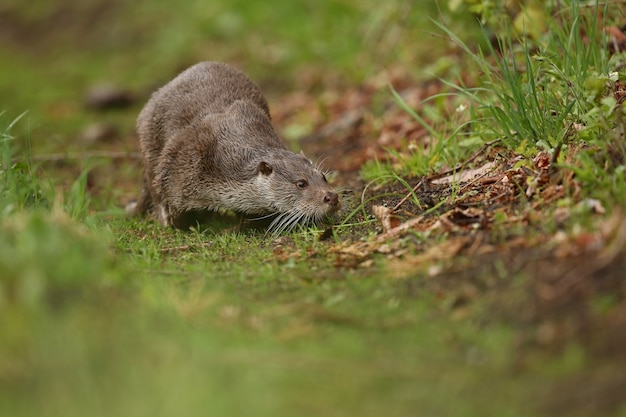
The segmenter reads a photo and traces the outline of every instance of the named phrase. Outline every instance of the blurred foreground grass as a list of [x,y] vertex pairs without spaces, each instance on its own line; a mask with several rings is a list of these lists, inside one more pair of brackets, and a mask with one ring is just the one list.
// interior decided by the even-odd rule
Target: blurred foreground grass
[[[523,378],[513,378],[503,365],[508,361],[503,346],[509,343],[510,333],[500,325],[492,325],[483,336],[484,327],[473,320],[453,319],[430,294],[412,294],[401,281],[381,279],[382,270],[364,274],[337,272],[317,264],[276,263],[261,236],[209,236],[160,229],[157,225],[120,220],[105,223],[92,218],[70,218],[58,198],[54,202],[40,196],[47,191],[23,164],[6,164],[0,175],[0,412],[9,416],[272,415],[413,415],[415,410],[436,415],[496,415],[528,394]],[[3,134],[3,161],[9,161],[11,134]],[[499,398],[491,398],[492,383],[498,383]]]

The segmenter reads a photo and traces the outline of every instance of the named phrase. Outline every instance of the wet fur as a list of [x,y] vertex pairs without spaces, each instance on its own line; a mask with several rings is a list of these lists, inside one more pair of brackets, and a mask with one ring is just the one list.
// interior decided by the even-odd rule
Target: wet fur
[[[280,214],[269,228],[281,232],[301,222],[318,221],[327,215],[336,212],[341,204],[336,192],[327,184],[324,174],[305,157],[287,150],[279,139],[272,126],[268,106],[259,88],[242,73],[222,63],[204,62],[189,68],[153,95],[139,115],[137,127],[144,164],[142,191],[136,203],[127,206],[127,211],[132,214],[154,213],[162,225],[181,226],[186,213],[207,210],[211,211],[225,209],[251,215],[261,216],[276,213]],[[305,189],[297,186],[303,179],[309,184]]]

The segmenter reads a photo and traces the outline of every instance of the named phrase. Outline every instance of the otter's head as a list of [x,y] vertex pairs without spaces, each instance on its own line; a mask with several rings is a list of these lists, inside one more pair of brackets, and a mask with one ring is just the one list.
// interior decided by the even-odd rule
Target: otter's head
[[290,229],[300,223],[318,223],[337,212],[341,207],[341,201],[338,194],[328,183],[325,173],[313,164],[302,154],[298,154],[285,150],[275,150],[271,154],[261,160],[256,167],[257,173],[256,182],[263,195],[270,212],[278,213],[276,219],[271,223],[269,230],[275,233]]

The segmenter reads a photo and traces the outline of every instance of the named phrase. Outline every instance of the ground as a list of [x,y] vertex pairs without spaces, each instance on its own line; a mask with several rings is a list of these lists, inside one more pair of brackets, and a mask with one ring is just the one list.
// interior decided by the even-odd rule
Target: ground
[[[490,104],[473,88],[490,76],[486,66],[476,67],[465,49],[491,51],[481,58],[494,68],[507,45],[497,43],[497,32],[485,41],[468,11],[456,15],[442,5],[424,7],[392,1],[390,5],[342,1],[215,5],[67,0],[58,4],[10,2],[0,8],[1,81],[3,146],[0,253],[0,414],[14,415],[373,415],[625,415],[626,241],[623,124],[616,107],[624,102],[623,68],[619,64],[624,47],[623,12],[610,9],[596,26],[606,29],[606,43],[595,45],[615,62],[617,82],[607,73],[588,78],[585,93],[598,90],[597,107],[561,121],[556,101],[569,94],[552,89],[561,75],[537,65],[536,90],[542,119],[556,119],[560,140],[545,134],[533,143],[533,127],[496,132],[481,125]],[[307,228],[273,238],[254,228],[238,231],[235,216],[188,231],[163,229],[149,219],[127,219],[122,208],[140,189],[141,162],[133,121],[152,91],[188,65],[202,59],[222,59],[245,70],[268,95],[274,125],[291,149],[300,150],[329,170],[345,204],[331,228]],[[588,51],[594,38],[588,28],[574,31]],[[547,32],[541,25],[526,40],[548,49],[549,44],[533,38]],[[436,21],[460,34],[458,40],[436,25]],[[510,47],[518,53],[526,46],[519,38]],[[481,28],[493,32],[502,29],[492,24]],[[498,92],[495,78],[485,85]],[[505,110],[507,95],[497,97]],[[483,103],[473,108],[470,95]],[[471,94],[453,94],[458,86]]]

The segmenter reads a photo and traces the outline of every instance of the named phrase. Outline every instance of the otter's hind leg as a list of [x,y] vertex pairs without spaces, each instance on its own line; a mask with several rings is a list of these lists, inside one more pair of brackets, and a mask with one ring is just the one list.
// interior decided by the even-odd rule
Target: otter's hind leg
[[143,216],[152,210],[153,204],[152,197],[148,183],[145,173],[142,180],[142,187],[141,192],[137,200],[128,203],[125,208],[127,215],[132,216]]

